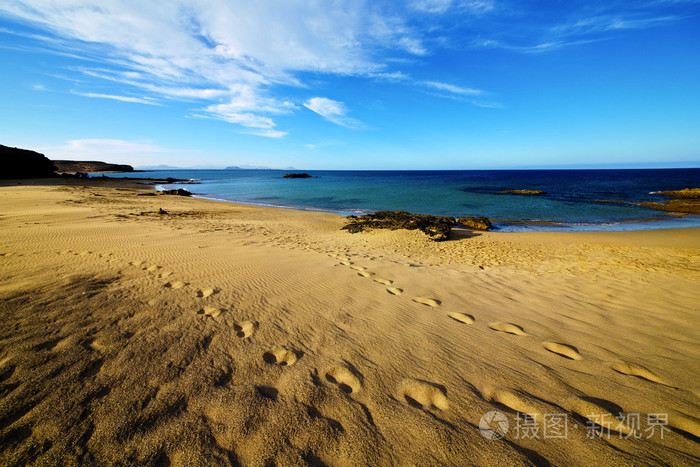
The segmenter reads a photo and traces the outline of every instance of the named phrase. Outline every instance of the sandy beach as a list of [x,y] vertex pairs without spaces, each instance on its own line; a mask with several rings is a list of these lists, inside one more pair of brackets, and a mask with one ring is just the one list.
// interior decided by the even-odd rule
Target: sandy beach
[[572,233],[502,233],[454,229],[448,242],[432,242],[418,231],[377,231],[355,234],[340,230],[346,219],[334,214],[254,207],[167,195],[141,196],[153,188],[121,183],[38,182],[0,185],[0,464],[5,465],[484,465],[698,465],[700,457],[700,229]]

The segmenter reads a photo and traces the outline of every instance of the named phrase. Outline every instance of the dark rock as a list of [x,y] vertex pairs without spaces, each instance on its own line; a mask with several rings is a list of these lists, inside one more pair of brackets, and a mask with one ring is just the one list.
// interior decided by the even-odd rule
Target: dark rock
[[3,169],[0,173],[0,178],[7,179],[38,178],[55,177],[56,166],[44,155],[34,151],[0,145],[0,159]]
[[159,208],[159,212],[158,210],[157,214],[162,215],[168,215],[168,212],[164,210],[161,208]]
[[77,172],[89,173],[110,172],[133,172],[134,170],[132,166],[124,164],[115,164],[98,161],[80,161],[58,160],[52,161],[56,167],[58,172],[70,173]]
[[164,190],[160,192],[161,194],[168,195],[191,196],[192,196],[192,193],[187,190],[180,188],[176,189],[166,190]]
[[306,173],[288,173],[283,176],[283,178],[311,178],[312,176]]
[[546,194],[546,192],[541,190],[515,189],[517,190],[504,190],[499,192],[499,193],[504,194],[510,194],[531,195],[537,195]]
[[492,225],[489,219],[483,216],[479,216],[477,217],[461,217],[458,219],[458,223],[468,228],[476,230],[486,230],[491,229]]
[[415,230],[419,230],[425,233],[434,241],[441,241],[447,239],[452,228],[456,223],[455,218],[426,215],[414,214],[403,211],[380,211],[373,214],[369,214],[361,216],[348,216],[349,222],[343,229],[351,233],[356,233],[371,229],[386,229],[395,230],[400,229]]

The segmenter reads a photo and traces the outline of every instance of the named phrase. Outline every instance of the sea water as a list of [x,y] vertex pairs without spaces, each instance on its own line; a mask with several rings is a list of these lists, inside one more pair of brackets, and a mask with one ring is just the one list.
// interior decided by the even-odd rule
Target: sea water
[[[465,216],[487,216],[502,230],[633,230],[653,228],[692,227],[700,226],[700,216],[679,217],[669,213],[638,206],[634,203],[665,200],[652,192],[700,187],[700,169],[623,169],[617,170],[490,170],[456,171],[306,171],[312,178],[283,178],[284,170],[179,170],[122,174],[129,177],[172,178],[191,180],[192,184],[173,183],[158,188],[184,188],[203,198],[258,205],[333,212],[345,215],[369,213],[381,210],[403,210],[416,213],[458,217]],[[503,194],[502,191],[514,189],[542,190],[546,194],[536,195]]]

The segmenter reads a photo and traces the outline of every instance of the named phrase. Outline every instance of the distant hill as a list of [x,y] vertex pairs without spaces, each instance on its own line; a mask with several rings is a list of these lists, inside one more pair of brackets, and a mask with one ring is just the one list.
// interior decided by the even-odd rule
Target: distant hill
[[56,170],[61,173],[69,173],[82,172],[89,173],[112,172],[132,172],[135,170],[132,166],[124,164],[115,164],[98,161],[80,161],[58,160],[52,161],[56,167]]
[[34,151],[0,145],[0,179],[7,179],[36,178],[54,177],[56,168],[52,162],[44,155]]

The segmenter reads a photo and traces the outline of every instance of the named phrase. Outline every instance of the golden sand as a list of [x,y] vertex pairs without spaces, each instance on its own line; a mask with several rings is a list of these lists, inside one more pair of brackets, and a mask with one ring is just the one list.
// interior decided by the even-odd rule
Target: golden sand
[[[80,186],[4,186],[0,195],[0,464],[280,465],[528,465],[697,464],[700,459],[700,229],[615,233],[477,233],[456,229],[448,242],[434,243],[418,232],[388,231],[348,234],[342,216],[238,205],[172,196],[137,196],[138,190],[95,182]],[[490,439],[484,416],[493,410],[505,415],[508,425],[504,439]],[[567,421],[565,434],[550,424],[555,417]]]

